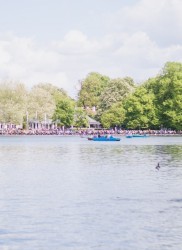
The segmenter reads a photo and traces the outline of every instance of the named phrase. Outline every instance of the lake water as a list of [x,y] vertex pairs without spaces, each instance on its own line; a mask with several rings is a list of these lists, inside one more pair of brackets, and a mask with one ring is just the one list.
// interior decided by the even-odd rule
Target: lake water
[[[123,137],[120,142],[97,142],[89,141],[85,138],[57,136],[1,136],[0,141],[0,250],[139,250],[182,250],[182,137],[156,137],[127,139]],[[160,167],[159,171],[155,167],[159,161]]]

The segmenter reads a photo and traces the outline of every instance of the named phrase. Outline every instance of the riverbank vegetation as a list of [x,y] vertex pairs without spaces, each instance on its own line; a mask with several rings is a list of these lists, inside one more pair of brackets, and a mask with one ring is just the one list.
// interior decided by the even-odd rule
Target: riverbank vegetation
[[[104,81],[105,85],[102,84],[102,91],[95,91],[90,88],[95,86],[92,83],[92,73],[82,82],[81,89],[78,95],[78,102],[86,108],[86,104],[90,108],[88,100],[89,100],[88,96],[90,97],[89,93],[92,93],[92,105],[96,107],[97,113],[92,115],[100,120],[103,126],[107,128],[116,126],[120,126],[131,129],[147,129],[145,128],[158,129],[164,127],[178,130],[182,130],[182,63],[176,62],[168,62],[157,76],[149,79],[142,84],[138,85],[129,77],[125,78],[112,79]],[[97,78],[102,79],[102,78],[98,73]],[[88,86],[88,78],[90,83]],[[104,76],[103,79],[107,79]]]
[[167,62],[164,66],[160,73],[155,77],[149,79],[139,85],[134,83],[133,79],[129,77],[113,79],[95,72],[88,74],[85,79],[80,82],[80,89],[76,100],[69,97],[65,91],[49,83],[43,83],[35,85],[32,89],[28,90],[23,83],[3,82],[0,85],[0,123],[24,124],[25,128],[28,120],[38,120],[51,119],[59,125],[67,127],[73,126],[78,127],[88,127],[87,117],[89,116],[99,121],[104,128],[121,127],[131,129],[159,129],[163,127],[178,130],[182,130],[182,63],[176,62]]

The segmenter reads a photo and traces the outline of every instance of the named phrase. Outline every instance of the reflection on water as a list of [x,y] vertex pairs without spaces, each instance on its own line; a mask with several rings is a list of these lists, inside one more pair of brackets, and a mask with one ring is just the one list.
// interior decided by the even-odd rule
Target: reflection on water
[[[182,192],[182,139],[178,137],[164,138],[157,137],[137,140],[128,140],[124,138],[119,142],[94,142],[76,137],[48,137],[44,136],[30,137],[1,137],[0,146],[0,249],[10,250],[19,249],[64,250],[68,249],[75,250],[88,250],[92,249],[111,250],[121,249],[128,250],[138,249],[143,250],[180,249],[182,240]],[[159,171],[154,169],[159,161],[161,167]]]

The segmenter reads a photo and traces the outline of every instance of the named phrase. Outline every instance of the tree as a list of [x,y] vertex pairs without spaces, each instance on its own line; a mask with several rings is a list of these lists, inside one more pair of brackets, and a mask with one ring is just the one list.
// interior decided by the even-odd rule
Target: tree
[[64,98],[69,98],[69,97],[66,92],[66,91],[61,88],[59,88],[50,83],[40,83],[36,85],[36,87],[44,90],[50,93],[53,98],[56,104],[57,103],[60,102],[58,101]]
[[127,78],[122,78],[112,79],[104,90],[100,96],[100,104],[98,109],[98,115],[100,115],[106,110],[107,110],[115,103],[121,102],[128,94],[133,92],[135,88],[136,87],[132,78],[126,77]]
[[52,119],[60,125],[62,126],[71,127],[69,126],[73,125],[74,119],[74,102],[70,100],[67,98],[60,100],[57,104]]
[[112,106],[109,110],[108,110],[103,113],[101,117],[101,122],[104,128],[109,128],[117,126],[121,126],[125,119],[125,111],[122,105],[122,103],[117,103],[113,105]]
[[182,129],[182,63],[173,62],[169,62],[167,63],[166,63],[161,73],[161,74],[154,78],[148,80],[144,85],[147,90],[153,92],[155,96],[155,100],[154,101],[156,109],[158,114],[159,124],[163,125],[164,127],[169,128],[178,129],[178,130]]
[[125,126],[128,128],[133,129],[140,129],[153,128],[157,126],[159,122],[156,113],[156,109],[154,103],[154,99],[155,97],[153,93],[148,92],[146,88],[142,86],[141,86],[136,89],[136,91],[127,98],[124,103],[124,108],[126,112]]
[[74,115],[74,126],[79,128],[84,127],[88,127],[89,124],[88,123],[86,112],[82,109],[84,108],[77,107],[75,110]]
[[92,72],[81,82],[81,88],[78,94],[78,106],[85,107],[83,108],[89,107],[91,107],[90,108],[94,106],[97,107],[99,103],[99,98],[105,87],[107,86],[110,79],[106,76],[104,76],[98,73]]
[[50,92],[43,88],[37,85],[32,88],[28,96],[28,101],[27,110],[29,114],[29,117],[33,119],[34,118],[38,119],[39,120],[45,120],[45,114],[48,119],[52,118],[52,116],[56,107],[56,105],[55,101]]
[[0,86],[0,122],[5,123],[12,123],[18,125],[24,124],[23,123],[23,119],[26,114],[27,100],[27,91],[23,83],[18,83],[7,81],[9,82],[2,82]]

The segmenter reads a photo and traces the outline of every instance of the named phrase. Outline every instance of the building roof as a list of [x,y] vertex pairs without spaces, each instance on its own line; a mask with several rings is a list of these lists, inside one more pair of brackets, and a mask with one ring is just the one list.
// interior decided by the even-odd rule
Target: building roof
[[89,124],[98,125],[100,125],[100,122],[99,122],[88,116],[87,115],[87,119],[89,123]]

